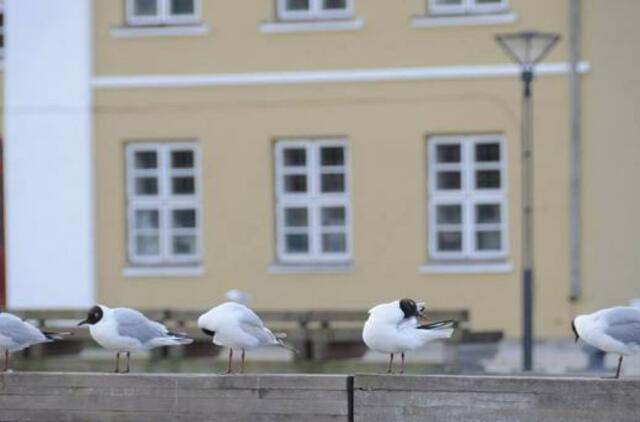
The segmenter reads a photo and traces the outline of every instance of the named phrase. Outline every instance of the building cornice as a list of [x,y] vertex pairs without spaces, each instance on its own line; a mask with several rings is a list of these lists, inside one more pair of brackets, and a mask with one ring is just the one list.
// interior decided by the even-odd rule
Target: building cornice
[[[296,85],[402,81],[423,80],[512,77],[519,74],[519,67],[511,64],[495,64],[490,65],[384,68],[291,71],[242,73],[186,74],[162,75],[142,75],[94,76],[92,80],[92,87],[98,89],[121,88],[140,88],[222,86]],[[536,75],[566,75],[569,71],[569,64],[565,62],[545,63],[536,66]],[[589,63],[583,61],[578,64],[578,73],[587,73],[590,69]]]

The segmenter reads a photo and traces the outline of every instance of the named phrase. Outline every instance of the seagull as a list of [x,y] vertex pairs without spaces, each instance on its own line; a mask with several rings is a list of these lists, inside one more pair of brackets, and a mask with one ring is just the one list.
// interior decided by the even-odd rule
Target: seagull
[[127,361],[125,373],[130,372],[130,353],[138,351],[147,350],[157,347],[190,344],[194,340],[181,333],[172,333],[161,323],[150,320],[137,310],[126,308],[116,308],[112,309],[103,305],[98,305],[90,308],[86,319],[78,323],[78,327],[88,323],[91,336],[99,345],[108,350],[116,351],[116,362],[115,373],[119,373],[119,360],[121,353],[126,353]]
[[9,371],[9,356],[11,352],[22,350],[35,344],[52,342],[56,340],[61,340],[63,336],[71,334],[65,332],[57,333],[42,331],[31,324],[10,313],[0,312],[0,351],[4,351],[5,361],[4,372]]
[[235,302],[227,302],[213,308],[199,317],[197,322],[198,326],[204,333],[213,337],[213,343],[220,346],[229,347],[229,355],[227,373],[232,373],[232,365],[233,349],[241,349],[241,374],[244,370],[245,351],[254,349],[263,346],[273,345],[282,347],[295,352],[293,348],[282,341],[285,335],[280,333],[275,334],[269,330],[255,312],[246,306]]
[[363,328],[363,339],[366,345],[371,349],[378,352],[391,354],[387,373],[392,373],[393,354],[400,353],[402,361],[400,373],[404,373],[405,359],[405,352],[417,349],[436,339],[445,339],[451,337],[458,322],[451,320],[439,321],[427,324],[421,324],[418,319],[424,315],[424,305],[411,299],[403,299],[378,305],[369,310],[369,316]]
[[600,310],[590,314],[577,316],[572,322],[572,329],[575,335],[576,342],[580,339],[592,346],[605,352],[620,354],[615,378],[619,379],[623,356],[640,353],[640,309],[630,306],[619,306]]

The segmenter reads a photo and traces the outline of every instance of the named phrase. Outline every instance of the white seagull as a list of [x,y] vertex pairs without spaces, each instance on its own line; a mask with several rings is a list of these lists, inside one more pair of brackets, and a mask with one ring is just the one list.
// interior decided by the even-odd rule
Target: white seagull
[[22,350],[35,344],[46,343],[62,339],[64,335],[67,335],[71,333],[55,333],[40,330],[31,324],[10,313],[2,312],[0,315],[0,351],[4,351],[5,361],[4,371],[9,371],[9,353]]
[[148,350],[156,347],[191,344],[193,340],[182,333],[172,333],[161,323],[150,320],[137,310],[126,308],[109,308],[103,305],[98,305],[91,308],[86,319],[80,322],[78,326],[89,324],[89,330],[92,338],[103,348],[116,352],[116,367],[114,372],[119,373],[119,358],[121,353],[126,353],[127,361],[125,373],[130,372],[130,352]]
[[590,345],[603,351],[620,355],[615,378],[619,379],[623,356],[640,353],[640,308],[625,306],[618,306],[597,311],[593,313],[576,317],[572,323],[572,329],[575,335],[575,342],[581,339]]
[[371,349],[378,352],[391,354],[387,373],[392,373],[392,366],[394,354],[401,353],[402,363],[400,373],[404,373],[405,352],[417,349],[436,339],[445,339],[451,337],[458,322],[451,320],[440,321],[421,325],[418,319],[423,316],[424,308],[423,304],[417,304],[413,299],[402,299],[388,303],[377,305],[369,310],[369,317],[364,325],[363,334],[363,339],[366,345]]
[[258,315],[249,308],[241,304],[233,302],[227,302],[213,308],[198,318],[198,326],[204,333],[213,337],[212,342],[217,345],[229,348],[229,355],[227,373],[231,373],[232,365],[233,349],[241,349],[241,374],[244,370],[245,351],[268,345],[280,346],[295,352],[293,348],[282,341],[284,334],[275,334],[268,329]]

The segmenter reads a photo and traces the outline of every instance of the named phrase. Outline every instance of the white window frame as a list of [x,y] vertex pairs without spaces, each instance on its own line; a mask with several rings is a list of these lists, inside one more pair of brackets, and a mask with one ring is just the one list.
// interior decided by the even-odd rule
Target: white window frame
[[192,24],[200,22],[201,16],[202,0],[194,0],[194,13],[190,15],[172,15],[170,12],[170,0],[156,0],[158,13],[154,16],[136,16],[134,13],[134,4],[135,0],[127,0],[127,24],[134,26],[142,26],[177,25]]
[[[428,138],[428,213],[429,217],[428,226],[428,234],[429,256],[436,260],[485,260],[506,258],[509,250],[508,239],[508,217],[506,143],[503,135],[482,135],[474,136],[464,135],[462,136],[432,136]],[[444,227],[437,224],[437,215],[436,211],[438,205],[461,205],[461,219],[462,251],[440,251],[437,247],[438,228]],[[476,232],[479,228],[487,230],[495,229],[500,230],[501,238],[501,249],[494,251],[484,251],[476,249]],[[500,150],[500,162],[482,163],[475,162],[474,151],[476,145],[489,142],[498,143]],[[500,204],[500,223],[482,224],[475,223],[475,207],[480,204]],[[500,189],[475,189],[475,171],[483,169],[500,171]],[[461,171],[461,190],[441,190],[437,188],[437,172],[445,170]],[[437,163],[436,147],[440,145],[459,145],[461,156],[460,163]]]
[[326,10],[322,8],[323,0],[309,0],[310,7],[308,11],[290,11],[286,9],[286,4],[287,0],[277,0],[277,15],[280,20],[319,20],[342,19],[352,18],[353,14],[353,4],[354,0],[346,0],[346,8],[342,10]]
[[[346,139],[325,139],[303,140],[278,140],[275,145],[276,202],[277,260],[282,263],[342,263],[351,261],[352,251],[352,221],[350,179],[350,154],[349,145]],[[321,225],[321,208],[332,205],[340,206],[345,208],[345,228],[333,229]],[[287,253],[285,249],[285,234],[303,230],[308,233],[309,245],[309,253]],[[308,210],[308,225],[306,229],[294,229],[285,227],[285,208],[297,206],[304,207]],[[340,232],[345,234],[346,251],[339,253],[330,253],[321,251],[322,233]],[[331,172],[344,174],[345,191],[337,193],[320,193],[321,175]],[[343,148],[344,162],[343,166],[327,167],[320,167],[320,148],[335,146]],[[283,164],[283,150],[291,148],[304,148],[306,152],[306,167],[298,169],[285,168]],[[288,174],[305,174],[307,178],[307,193],[288,193],[284,191],[284,176]]]
[[485,5],[478,4],[476,0],[461,0],[459,5],[443,5],[437,4],[437,0],[428,0],[429,14],[434,15],[448,15],[471,14],[485,14],[502,12],[509,8],[508,0],[501,0],[499,4],[483,4]]
[[[159,143],[136,142],[126,145],[127,193],[128,260],[133,264],[192,264],[200,262],[202,254],[202,215],[200,203],[200,157],[198,145],[193,142]],[[135,226],[135,216],[136,210],[159,210],[159,254],[154,256],[136,254],[136,241],[135,237],[139,230]],[[196,240],[195,253],[190,255],[172,254],[172,235],[181,233],[194,234]],[[195,210],[195,228],[171,228],[171,211],[183,208]],[[135,195],[135,177],[145,175],[156,176],[158,181],[158,195]],[[171,193],[171,176],[194,176],[194,193],[186,195],[175,195]],[[194,167],[187,169],[171,169],[170,164],[171,151],[188,150],[193,152],[194,160]],[[135,169],[135,152],[152,151],[157,153],[157,169]]]

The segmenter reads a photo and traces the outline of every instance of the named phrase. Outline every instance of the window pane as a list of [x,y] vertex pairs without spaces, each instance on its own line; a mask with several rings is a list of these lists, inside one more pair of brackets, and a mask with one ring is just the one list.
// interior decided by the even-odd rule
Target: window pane
[[284,166],[306,166],[306,150],[303,148],[299,148],[294,149],[292,148],[288,148],[283,151],[284,155]]
[[496,162],[500,161],[500,145],[497,143],[482,143],[475,145],[475,160],[478,162]]
[[135,195],[156,195],[158,192],[158,182],[157,178],[153,177],[135,177]]
[[437,241],[437,249],[440,251],[462,251],[462,233],[458,231],[442,231],[438,232]]
[[137,235],[136,238],[136,244],[135,249],[137,255],[158,255],[160,250],[159,245],[159,237],[156,235]]
[[172,227],[177,228],[196,228],[196,211],[193,209],[182,209],[180,210],[172,210]]
[[344,174],[323,174],[321,177],[321,192],[345,192],[345,187]]
[[291,11],[304,11],[309,10],[310,6],[309,4],[310,0],[286,0],[285,5],[286,10]]
[[346,221],[346,211],[344,207],[323,207],[321,210],[321,216],[322,226],[344,226]]
[[461,189],[461,173],[456,171],[448,171],[444,172],[437,172],[437,188],[443,190],[450,190]]
[[308,227],[308,212],[307,208],[286,208],[285,211],[285,226],[290,227]]
[[157,168],[157,153],[154,151],[140,151],[135,153],[135,169],[153,169]]
[[328,233],[322,235],[322,252],[346,252],[346,235],[343,233]]
[[442,163],[456,163],[460,162],[461,158],[461,145],[438,145],[436,149],[437,162]]
[[496,251],[501,249],[501,240],[500,231],[480,231],[476,233],[476,248],[481,251]]
[[172,249],[172,253],[178,255],[191,255],[195,254],[196,250],[196,235],[179,235],[173,236]]
[[158,13],[158,5],[157,0],[134,0],[133,7],[133,14],[136,16],[156,16]]
[[326,147],[321,149],[321,166],[335,166],[344,165],[344,148],[340,147]]
[[159,210],[135,210],[135,228],[140,229],[155,229],[159,228]]
[[170,13],[173,15],[195,15],[195,3],[194,5],[195,0],[171,0],[171,6]]
[[481,189],[499,189],[501,185],[500,172],[499,170],[484,170],[480,171],[476,171],[476,188]]
[[342,10],[346,9],[347,5],[347,1],[345,0],[324,0],[323,3],[323,8],[326,10]]
[[462,209],[461,205],[437,205],[437,214],[436,218],[437,224],[462,224]]
[[484,204],[476,206],[476,223],[501,223],[500,204]]
[[171,151],[171,164],[172,168],[194,168],[194,155],[193,151]]
[[305,175],[285,175],[284,178],[284,191],[288,193],[305,193],[307,190],[307,179]]
[[186,176],[182,177],[172,177],[172,194],[195,194],[195,182],[194,177],[190,176]]
[[288,253],[308,253],[308,235],[304,234],[289,234],[285,236],[285,251]]

